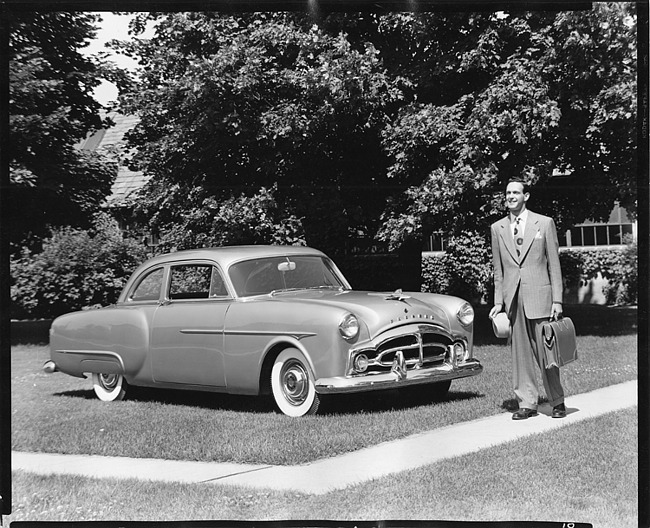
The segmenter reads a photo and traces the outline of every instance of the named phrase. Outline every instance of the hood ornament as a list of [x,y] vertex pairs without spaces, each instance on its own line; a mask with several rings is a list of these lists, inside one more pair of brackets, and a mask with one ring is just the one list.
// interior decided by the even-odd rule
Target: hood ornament
[[402,289],[397,289],[392,293],[388,294],[385,298],[387,300],[391,300],[404,301],[411,298],[411,296],[403,294]]

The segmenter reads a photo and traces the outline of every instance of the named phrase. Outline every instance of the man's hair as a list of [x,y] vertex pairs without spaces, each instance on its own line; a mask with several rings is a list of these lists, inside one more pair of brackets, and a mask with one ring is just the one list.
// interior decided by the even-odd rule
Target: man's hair
[[530,185],[526,182],[520,179],[514,178],[510,179],[509,179],[506,185],[506,186],[511,183],[518,183],[522,185],[523,187],[523,193],[530,193]]

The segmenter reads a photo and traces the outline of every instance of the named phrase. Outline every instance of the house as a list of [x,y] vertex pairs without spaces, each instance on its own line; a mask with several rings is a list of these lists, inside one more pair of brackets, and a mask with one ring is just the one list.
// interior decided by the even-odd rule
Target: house
[[[114,122],[114,126],[91,133],[78,145],[78,149],[95,151],[103,154],[118,162],[118,172],[111,189],[111,193],[107,198],[104,206],[118,222],[122,229],[129,227],[132,210],[132,200],[136,197],[138,192],[151,178],[140,171],[134,171],[128,168],[127,164],[130,153],[125,149],[125,135],[137,125],[139,118],[131,115],[124,115],[117,112],[111,112],[106,116]],[[149,246],[154,244],[150,236],[143,234],[143,238]]]

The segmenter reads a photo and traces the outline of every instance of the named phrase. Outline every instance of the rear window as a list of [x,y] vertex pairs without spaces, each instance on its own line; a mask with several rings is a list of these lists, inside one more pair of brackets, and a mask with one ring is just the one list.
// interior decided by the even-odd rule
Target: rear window
[[159,300],[162,288],[163,272],[163,268],[159,268],[150,272],[143,277],[136,286],[128,299],[130,301],[155,301]]

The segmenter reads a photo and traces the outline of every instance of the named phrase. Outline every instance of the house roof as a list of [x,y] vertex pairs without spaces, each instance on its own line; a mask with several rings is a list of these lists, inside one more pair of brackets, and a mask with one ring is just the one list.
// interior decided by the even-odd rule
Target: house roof
[[107,115],[115,124],[110,128],[100,130],[88,135],[78,146],[81,150],[87,150],[101,152],[118,163],[118,172],[111,189],[111,193],[106,199],[106,207],[121,207],[127,205],[128,198],[141,189],[151,177],[140,171],[131,171],[125,163],[129,153],[126,148],[125,134],[136,126],[139,121],[138,116],[124,115],[114,111]]

